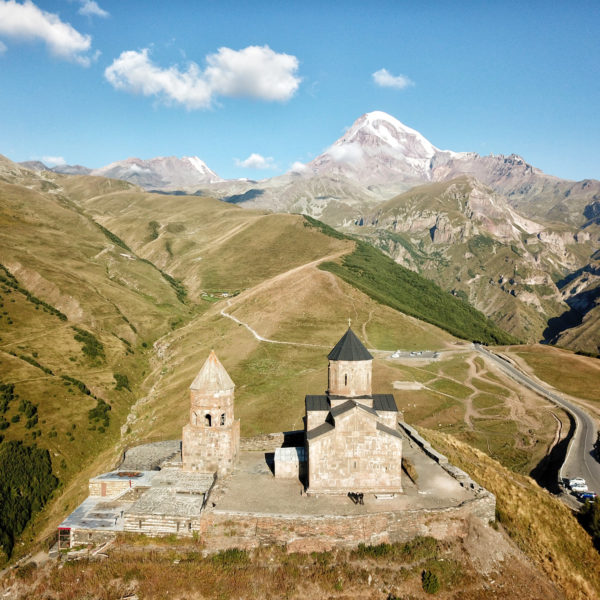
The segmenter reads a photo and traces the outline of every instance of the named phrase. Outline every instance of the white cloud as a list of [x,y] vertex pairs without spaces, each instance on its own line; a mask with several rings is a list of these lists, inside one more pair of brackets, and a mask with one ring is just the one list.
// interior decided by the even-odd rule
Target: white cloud
[[0,36],[8,36],[17,40],[30,41],[40,40],[45,42],[52,54],[61,58],[74,61],[84,66],[89,66],[90,58],[83,55],[91,49],[91,36],[80,33],[69,24],[62,21],[58,15],[43,11],[32,2],[27,0],[22,5],[13,0],[0,0]]
[[378,86],[385,87],[390,87],[398,89],[403,89],[414,85],[414,82],[404,75],[393,76],[387,69],[383,68],[371,74],[374,81]]
[[198,66],[192,63],[184,73],[175,66],[165,69],[156,66],[148,57],[149,49],[139,51],[124,51],[105,71],[105,78],[117,89],[149,96],[158,96],[168,101],[184,105],[189,109],[206,108],[210,105],[212,93],[207,83],[203,78]]
[[65,159],[61,156],[43,156],[42,158],[42,162],[48,166],[53,167],[51,166],[65,165],[66,163]]
[[1,55],[6,52],[7,48],[7,47],[1,40],[0,43],[0,55]]
[[307,170],[307,165],[299,161],[296,161],[291,165],[290,170],[292,172],[301,173]]
[[166,102],[180,104],[191,110],[210,107],[216,96],[247,97],[270,101],[285,101],[293,96],[302,80],[296,76],[299,61],[293,56],[274,52],[267,46],[251,46],[238,51],[220,47],[217,53],[208,55],[206,61],[208,65],[203,72],[195,62],[190,62],[186,70],[182,70],[176,65],[165,68],[156,65],[149,57],[149,49],[124,51],[105,71],[105,77],[116,89],[148,96],[157,96]]
[[94,0],[81,0],[81,6],[78,12],[83,15],[88,16],[96,16],[105,18],[109,16],[108,12],[100,7]]
[[149,168],[142,167],[134,163],[130,165],[127,171],[134,174],[145,173],[150,173],[153,171]]
[[298,60],[295,56],[276,53],[267,46],[250,46],[238,51],[227,48],[220,48],[217,53],[207,56],[208,67],[205,72],[205,76],[216,93],[226,96],[239,97],[250,97],[264,100],[277,101],[284,101],[290,99],[297,90],[301,80],[295,74],[299,65]]
[[360,162],[363,156],[363,151],[359,145],[351,144],[344,144],[339,146],[333,145],[326,152],[337,162],[341,162],[351,164],[356,164]]
[[249,157],[242,161],[235,159],[235,164],[239,167],[255,169],[272,169],[276,168],[273,157],[264,157],[257,153],[251,153]]

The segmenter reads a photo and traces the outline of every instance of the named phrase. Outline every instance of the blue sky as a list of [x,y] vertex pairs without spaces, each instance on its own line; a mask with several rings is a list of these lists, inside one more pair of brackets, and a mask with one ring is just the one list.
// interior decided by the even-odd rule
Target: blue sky
[[600,178],[600,2],[339,2],[234,2],[226,0],[183,2],[61,0],[28,2],[0,0],[0,152],[15,161],[55,158],[92,167],[133,156],[141,157],[197,155],[222,177],[268,177],[285,172],[296,161],[307,162],[331,144],[365,111],[384,110],[424,135],[438,148],[481,153],[517,153],[545,172],[569,179]]

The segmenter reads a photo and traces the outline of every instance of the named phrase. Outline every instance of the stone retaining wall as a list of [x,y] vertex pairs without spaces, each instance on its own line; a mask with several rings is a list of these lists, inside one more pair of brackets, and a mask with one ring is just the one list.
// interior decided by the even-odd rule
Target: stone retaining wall
[[399,422],[400,426],[404,431],[413,441],[419,445],[426,454],[435,461],[450,475],[455,479],[464,487],[475,491],[478,496],[488,496],[493,500],[494,510],[494,516],[489,520],[495,520],[495,504],[496,500],[494,495],[477,483],[473,481],[467,473],[450,463],[447,457],[433,449],[429,443],[411,426],[403,422]]
[[467,535],[469,519],[476,518],[488,522],[494,519],[495,499],[491,494],[473,499],[455,507],[434,510],[428,509],[383,512],[360,515],[342,516],[325,515],[321,516],[258,514],[213,510],[205,513],[201,522],[201,538],[208,553],[233,548],[251,549],[264,545],[284,545],[289,552],[307,552],[328,550],[337,547],[354,547],[361,543],[370,544],[405,542],[417,536],[432,536],[438,539],[450,538]]
[[240,439],[240,451],[252,451],[273,452],[278,448],[285,447],[304,446],[304,430],[295,430],[291,431],[264,434]]

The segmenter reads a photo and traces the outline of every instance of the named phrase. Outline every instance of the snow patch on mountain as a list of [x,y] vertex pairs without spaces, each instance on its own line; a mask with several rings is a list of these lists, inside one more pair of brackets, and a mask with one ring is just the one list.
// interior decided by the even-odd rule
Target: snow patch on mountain
[[179,158],[173,156],[169,157],[158,157],[146,160],[135,158],[129,158],[125,160],[115,162],[96,170],[91,174],[126,180],[148,189],[168,191],[182,189],[196,189],[202,185],[220,182],[224,181],[199,158],[195,156]]

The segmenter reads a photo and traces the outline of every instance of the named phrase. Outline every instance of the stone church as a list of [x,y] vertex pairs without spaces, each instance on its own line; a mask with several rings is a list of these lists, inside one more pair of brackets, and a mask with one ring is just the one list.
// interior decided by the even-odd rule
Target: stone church
[[397,428],[399,415],[393,394],[372,394],[372,357],[350,327],[329,354],[328,387],[325,395],[307,395],[305,399],[306,412],[305,421],[306,452],[308,463],[308,494],[344,494],[353,493],[394,494],[402,491],[401,479],[402,437]]

